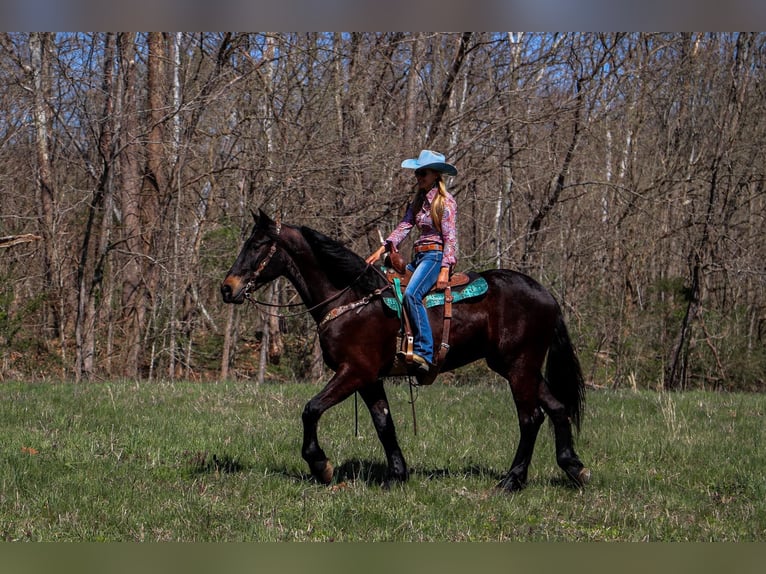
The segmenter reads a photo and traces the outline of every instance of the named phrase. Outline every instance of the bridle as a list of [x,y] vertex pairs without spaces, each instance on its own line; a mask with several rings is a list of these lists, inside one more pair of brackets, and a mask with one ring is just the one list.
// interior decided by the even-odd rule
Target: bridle
[[[276,221],[276,234],[270,245],[269,250],[252,275],[245,286],[245,297],[250,303],[266,307],[294,307],[303,305],[303,303],[274,304],[260,301],[251,296],[251,291],[255,286],[256,280],[270,262],[277,250],[277,239],[281,232],[281,221]],[[358,301],[332,309],[318,324],[317,329],[321,328],[328,322],[342,314],[355,308],[366,305],[374,298],[379,295],[390,286],[387,286],[376,290]],[[275,315],[281,317],[292,317],[307,314],[339,298],[353,287],[371,267],[381,274],[375,267],[368,264],[364,271],[345,288],[321,302],[300,312],[289,315]]]
[[271,242],[269,250],[267,254],[253,273],[245,286],[245,297],[250,301],[250,291],[255,285],[256,280],[270,262],[277,250],[277,239],[281,232],[281,221],[277,220],[276,223],[276,236]]

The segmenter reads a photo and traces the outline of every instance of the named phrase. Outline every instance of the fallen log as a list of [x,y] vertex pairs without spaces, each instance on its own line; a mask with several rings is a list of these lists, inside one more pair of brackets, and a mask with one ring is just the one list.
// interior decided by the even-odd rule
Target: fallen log
[[19,244],[24,243],[40,240],[42,239],[42,237],[34,234],[25,234],[0,237],[0,247],[8,247]]

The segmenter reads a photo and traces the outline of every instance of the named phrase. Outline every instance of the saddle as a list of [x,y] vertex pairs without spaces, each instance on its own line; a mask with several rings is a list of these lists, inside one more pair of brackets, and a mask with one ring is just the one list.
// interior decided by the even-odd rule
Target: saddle
[[[449,340],[453,302],[483,294],[487,288],[486,280],[476,274],[456,273],[450,277],[448,285],[443,289],[431,288],[424,301],[426,307],[444,305],[442,334],[435,363],[427,373],[415,372],[418,385],[431,385],[438,375],[443,365],[450,347]],[[384,298],[384,302],[398,313],[402,322],[401,330],[397,339],[397,354],[389,376],[413,375],[413,347],[414,339],[408,315],[404,310],[403,301],[403,292],[412,277],[412,271],[408,270],[402,256],[397,251],[391,251],[385,257],[383,271],[386,278],[392,285],[395,298]],[[453,288],[458,288],[458,293],[453,293]]]
[[[398,280],[402,287],[406,287],[410,280],[413,272],[407,268],[405,261],[397,251],[391,251],[386,254],[384,261],[384,266],[383,271],[386,278],[392,284]],[[471,280],[471,276],[465,273],[459,272],[454,274],[450,277],[447,289],[467,285]],[[437,291],[435,287],[428,293]]]

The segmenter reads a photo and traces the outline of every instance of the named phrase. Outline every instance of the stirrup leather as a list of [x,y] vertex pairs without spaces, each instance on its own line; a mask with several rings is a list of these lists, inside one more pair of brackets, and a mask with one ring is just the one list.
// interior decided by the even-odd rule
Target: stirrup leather
[[[436,364],[431,364],[427,373],[420,372],[413,357],[414,353],[414,339],[409,317],[403,306],[402,286],[398,279],[394,281],[394,292],[402,307],[401,320],[401,330],[397,337],[396,354],[393,366],[390,375],[415,375],[418,385],[428,385],[432,384],[440,372],[449,350],[449,337],[452,314],[452,305],[453,299],[450,286],[446,287],[444,291],[445,298],[442,334],[438,349],[434,341]],[[399,357],[404,359],[403,364]]]

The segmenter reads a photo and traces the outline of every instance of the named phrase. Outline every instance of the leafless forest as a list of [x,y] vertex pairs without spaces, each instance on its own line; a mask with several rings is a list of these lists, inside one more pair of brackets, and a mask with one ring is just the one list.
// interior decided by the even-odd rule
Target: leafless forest
[[[563,306],[588,379],[599,386],[763,390],[766,377],[766,246],[764,239],[766,136],[766,34],[738,33],[629,34],[435,33],[77,33],[3,33],[0,44],[0,380],[54,378],[93,380],[136,378],[323,380],[313,322],[297,308],[270,317],[251,306],[225,306],[217,287],[252,225],[251,208],[323,231],[366,257],[402,214],[414,181],[399,163],[424,148],[442,150],[461,172],[448,183],[459,205],[460,270],[505,267],[523,270],[552,290]],[[295,291],[284,281],[257,295],[274,303],[296,303]]]

